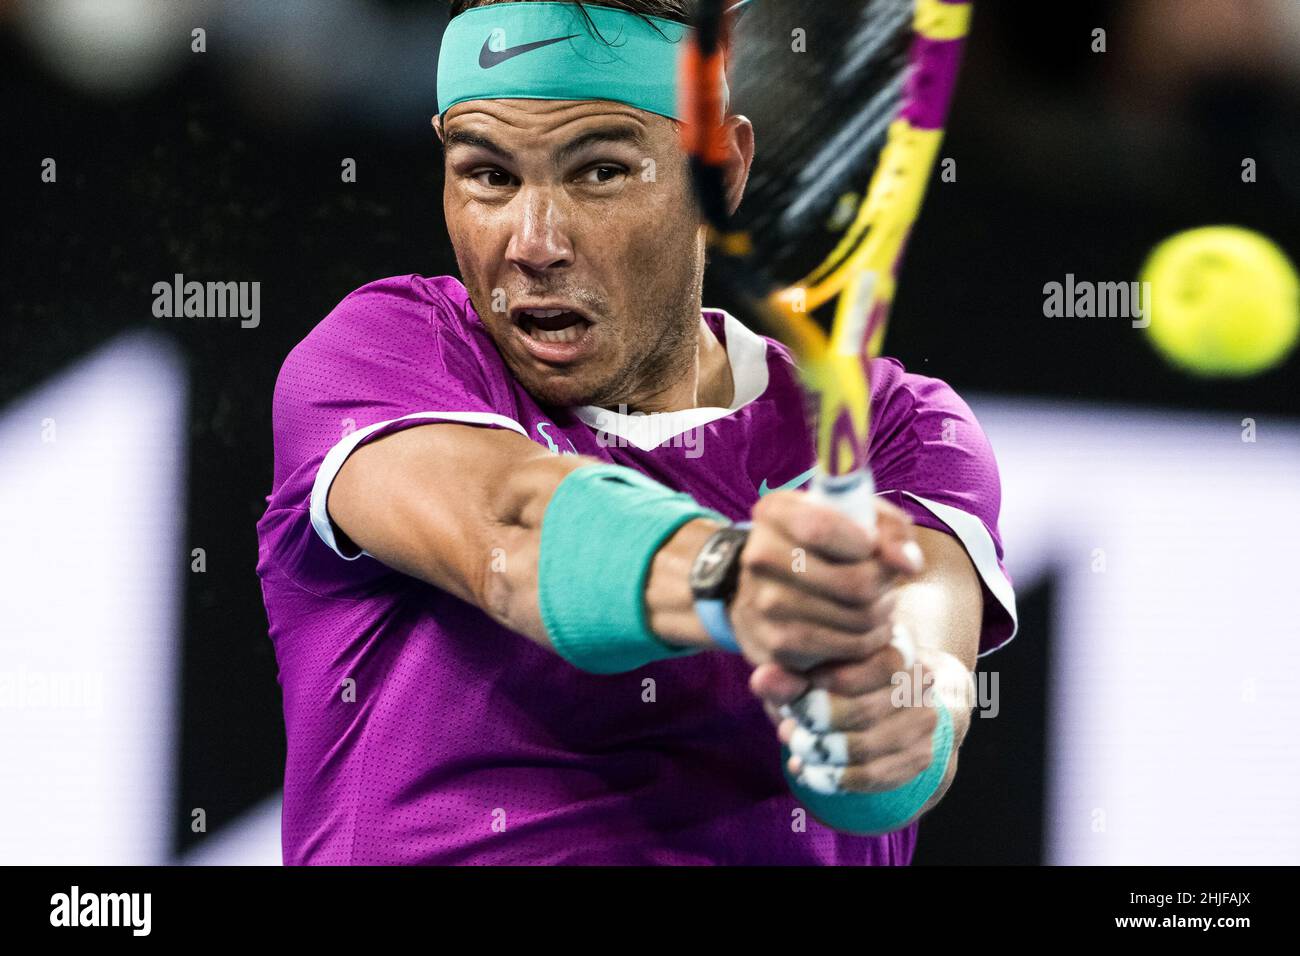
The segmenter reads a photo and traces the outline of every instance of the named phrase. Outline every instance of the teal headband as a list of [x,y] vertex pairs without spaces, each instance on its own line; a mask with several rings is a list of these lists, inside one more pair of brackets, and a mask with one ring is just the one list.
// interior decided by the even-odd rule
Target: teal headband
[[674,119],[680,118],[677,97],[678,59],[692,30],[679,22],[588,4],[581,9],[572,2],[514,2],[475,7],[451,20],[443,36],[438,65],[437,88],[440,114],[461,102],[480,99],[611,100]]

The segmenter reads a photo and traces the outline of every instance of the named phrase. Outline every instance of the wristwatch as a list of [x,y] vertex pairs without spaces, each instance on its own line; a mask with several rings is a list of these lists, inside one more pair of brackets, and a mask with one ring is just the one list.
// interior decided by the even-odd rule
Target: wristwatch
[[726,649],[737,653],[741,652],[728,618],[728,605],[736,590],[740,570],[739,557],[749,535],[750,523],[744,522],[715,531],[707,540],[694,560],[689,575],[689,581],[694,599],[694,605],[701,622],[714,641]]

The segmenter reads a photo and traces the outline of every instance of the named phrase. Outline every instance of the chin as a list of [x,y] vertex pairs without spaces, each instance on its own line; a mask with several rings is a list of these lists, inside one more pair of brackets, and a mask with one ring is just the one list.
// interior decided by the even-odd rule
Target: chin
[[542,376],[529,376],[520,380],[528,392],[540,403],[554,406],[567,407],[593,404],[595,394],[589,383],[574,381],[568,376],[540,375]]
[[541,367],[530,356],[518,356],[507,362],[515,379],[540,403],[558,407],[601,405],[615,377],[608,374],[609,362],[600,351],[581,362],[565,367]]

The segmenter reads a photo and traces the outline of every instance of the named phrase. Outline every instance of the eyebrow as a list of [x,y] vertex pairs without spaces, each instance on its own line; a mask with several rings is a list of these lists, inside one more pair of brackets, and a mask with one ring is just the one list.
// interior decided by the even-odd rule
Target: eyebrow
[[[590,146],[605,143],[626,143],[648,151],[648,143],[642,132],[635,127],[624,125],[595,128],[566,143],[555,152],[554,157],[557,162],[563,163]],[[454,147],[467,147],[483,149],[508,161],[514,159],[513,154],[485,135],[467,130],[454,130],[446,133],[444,143],[448,152]]]

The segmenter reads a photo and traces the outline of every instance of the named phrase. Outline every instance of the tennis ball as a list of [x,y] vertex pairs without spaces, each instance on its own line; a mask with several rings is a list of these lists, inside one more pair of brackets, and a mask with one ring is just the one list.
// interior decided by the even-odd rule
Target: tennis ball
[[1295,345],[1300,328],[1300,283],[1294,266],[1276,244],[1258,233],[1234,226],[1212,226],[1183,231],[1157,244],[1142,268],[1139,280],[1149,283],[1148,335],[1155,346],[1171,363],[1196,374],[1207,376],[1250,376],[1280,363]]

